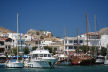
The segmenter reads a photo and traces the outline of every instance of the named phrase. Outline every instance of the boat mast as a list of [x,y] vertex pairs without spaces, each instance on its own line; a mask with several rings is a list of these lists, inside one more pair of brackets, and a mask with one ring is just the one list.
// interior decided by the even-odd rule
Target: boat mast
[[[86,12],[86,40],[87,38],[86,43],[87,41],[87,46],[88,47],[88,36],[87,25],[87,10]],[[86,53],[88,50],[88,48],[87,49],[86,47]]]
[[[64,51],[65,49],[65,43],[66,39],[65,41],[66,37],[66,31],[64,27]],[[66,54],[66,53],[65,52],[65,54]]]
[[[96,13],[94,16],[94,20],[95,28],[95,38],[96,36]],[[96,53],[95,51],[95,56],[97,56],[97,50],[95,45],[95,49]],[[96,37],[95,40],[96,42]]]
[[95,34],[96,32],[96,15],[94,15],[94,19],[95,25]]
[[76,53],[80,52],[79,51],[79,44],[78,33],[78,28],[76,29],[77,35],[77,46]]
[[38,47],[40,50],[40,46],[39,43],[40,45],[39,41],[39,37],[38,39]]
[[[18,30],[19,26],[18,23],[19,25],[18,19],[19,15],[17,11],[17,36],[18,34]],[[18,35],[17,37],[17,62],[18,60]]]

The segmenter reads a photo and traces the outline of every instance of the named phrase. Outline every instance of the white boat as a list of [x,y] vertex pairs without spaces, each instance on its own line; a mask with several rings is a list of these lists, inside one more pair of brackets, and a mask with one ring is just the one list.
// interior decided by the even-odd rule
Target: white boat
[[5,64],[7,60],[5,55],[0,55],[0,68],[5,68],[6,66],[6,64]]
[[9,61],[7,64],[7,67],[12,68],[23,68],[24,66],[24,64],[18,61],[14,62]]
[[58,54],[58,60],[57,65],[61,66],[64,65],[62,66],[66,65],[70,65],[72,63],[68,60],[68,56],[64,54]]
[[108,65],[108,59],[104,61],[104,64]]
[[[13,62],[14,61],[8,61],[6,64],[7,67],[12,68],[23,68],[24,67],[24,63],[20,62],[18,59],[19,55],[18,54],[18,44],[17,46],[17,60]],[[19,16],[17,12],[17,34],[18,32],[18,16]]]
[[104,64],[104,60],[105,60],[104,56],[100,55],[96,58],[96,62],[94,63],[99,64]]
[[107,65],[108,65],[108,50],[107,52],[107,56],[106,54],[104,64]]
[[24,62],[24,66],[27,67],[35,67],[44,68],[49,67],[47,68],[51,67],[49,68],[53,67],[54,67],[54,66],[57,61],[58,60],[54,57],[53,57],[51,53],[50,54],[48,50],[41,49],[37,49],[31,52],[30,53],[31,58],[30,58],[25,61]]

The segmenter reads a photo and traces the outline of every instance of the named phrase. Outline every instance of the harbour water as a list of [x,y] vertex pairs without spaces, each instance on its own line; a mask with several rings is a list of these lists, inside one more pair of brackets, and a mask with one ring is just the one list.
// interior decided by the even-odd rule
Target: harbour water
[[45,68],[0,68],[0,72],[108,72],[108,65],[95,65],[91,66],[57,66],[53,69]]

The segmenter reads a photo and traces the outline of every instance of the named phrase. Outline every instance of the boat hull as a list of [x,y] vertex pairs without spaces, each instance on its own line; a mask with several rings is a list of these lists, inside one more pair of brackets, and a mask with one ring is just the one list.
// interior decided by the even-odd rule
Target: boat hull
[[104,60],[102,59],[96,59],[96,62],[94,63],[99,64],[104,64]]
[[108,65],[108,60],[106,60],[105,59],[104,64]]
[[8,62],[6,66],[10,68],[23,68],[24,66],[24,64],[19,62],[9,62],[9,64]]
[[24,65],[26,67],[35,68],[33,67],[42,68],[49,68],[54,67],[54,66],[57,61],[56,59],[51,59],[47,60],[38,60],[29,62],[25,62]]
[[0,68],[5,68],[5,64],[0,64]]

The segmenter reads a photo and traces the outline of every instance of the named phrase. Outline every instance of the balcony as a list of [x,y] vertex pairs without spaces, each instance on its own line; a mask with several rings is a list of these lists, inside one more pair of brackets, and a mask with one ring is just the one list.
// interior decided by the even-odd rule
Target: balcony
[[5,48],[5,45],[0,45],[0,48]]
[[5,42],[5,45],[12,45],[12,42]]

